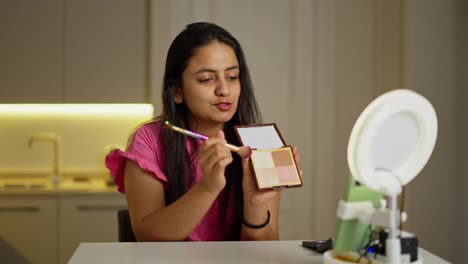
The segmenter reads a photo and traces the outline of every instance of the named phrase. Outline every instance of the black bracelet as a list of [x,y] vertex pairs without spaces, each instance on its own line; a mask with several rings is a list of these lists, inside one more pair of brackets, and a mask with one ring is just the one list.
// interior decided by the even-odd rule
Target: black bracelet
[[243,225],[252,229],[259,229],[264,227],[268,225],[270,221],[270,212],[271,211],[267,210],[267,220],[262,224],[258,225],[254,225],[250,223],[248,223],[245,219],[244,217],[243,221]]

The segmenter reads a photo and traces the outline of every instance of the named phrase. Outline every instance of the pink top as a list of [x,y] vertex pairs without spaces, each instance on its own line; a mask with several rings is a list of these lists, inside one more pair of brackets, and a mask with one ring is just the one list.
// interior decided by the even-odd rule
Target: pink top
[[[163,122],[159,120],[144,125],[137,129],[126,151],[115,149],[106,156],[105,165],[110,171],[118,188],[118,192],[125,193],[124,178],[124,172],[126,159],[130,159],[136,163],[144,170],[152,174],[155,180],[160,181],[167,190],[168,182],[165,172],[165,158],[162,146],[159,142]],[[188,237],[189,240],[198,241],[213,241],[226,240],[226,237],[230,232],[233,227],[231,222],[233,211],[230,207],[226,217],[225,227],[223,231],[219,222],[220,212],[219,214],[220,196],[218,196],[207,213],[198,225]],[[190,188],[202,179],[202,173],[198,161],[197,155],[194,155],[193,163],[195,170],[193,174],[194,179],[192,185],[187,187]],[[195,149],[195,144],[193,140],[186,140],[186,147],[189,155],[194,154]]]

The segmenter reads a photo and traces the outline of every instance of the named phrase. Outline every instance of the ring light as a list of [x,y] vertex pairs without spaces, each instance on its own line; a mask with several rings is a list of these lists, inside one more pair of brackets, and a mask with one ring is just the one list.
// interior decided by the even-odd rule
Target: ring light
[[367,106],[357,120],[352,130],[348,145],[348,164],[354,178],[362,184],[374,190],[388,194],[401,193],[401,187],[416,177],[425,165],[432,153],[437,138],[437,117],[434,109],[428,100],[415,92],[408,90],[401,89],[388,92],[380,96]]

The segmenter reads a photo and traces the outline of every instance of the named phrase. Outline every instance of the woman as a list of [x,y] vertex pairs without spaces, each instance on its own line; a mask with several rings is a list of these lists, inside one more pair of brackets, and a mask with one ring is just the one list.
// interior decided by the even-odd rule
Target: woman
[[[106,157],[106,165],[114,176],[120,191],[126,195],[133,230],[138,241],[168,241],[189,240],[202,241],[225,240],[275,240],[279,238],[278,213],[281,190],[258,191],[248,165],[248,160],[230,152],[224,143],[239,144],[232,126],[257,123],[261,120],[244,54],[238,41],[226,30],[212,23],[192,23],[173,40],[168,52],[163,83],[163,114],[155,120],[140,127],[134,134],[126,151],[115,150]],[[162,127],[165,120],[176,126],[206,135],[209,139],[201,142]],[[300,158],[294,148],[296,162]]]

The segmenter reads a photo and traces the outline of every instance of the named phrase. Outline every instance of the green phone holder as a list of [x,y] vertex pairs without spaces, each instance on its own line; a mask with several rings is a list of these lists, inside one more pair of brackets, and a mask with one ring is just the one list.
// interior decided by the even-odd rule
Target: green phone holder
[[[333,244],[333,248],[338,252],[356,251],[365,247],[369,241],[371,231],[373,227],[369,225],[361,223],[358,219],[344,220],[338,219],[336,234]],[[365,186],[361,185],[350,175],[348,182],[348,184],[344,199],[345,202],[353,202],[368,201],[372,202],[374,209],[380,208],[383,194],[372,190]]]

